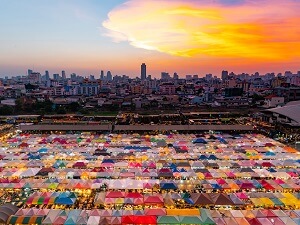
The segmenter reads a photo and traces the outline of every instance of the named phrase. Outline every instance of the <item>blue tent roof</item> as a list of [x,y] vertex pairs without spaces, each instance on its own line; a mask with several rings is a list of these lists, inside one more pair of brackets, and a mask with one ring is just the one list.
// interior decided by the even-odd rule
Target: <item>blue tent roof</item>
[[177,166],[173,163],[171,163],[170,166],[172,168],[176,168]]
[[68,192],[61,192],[59,196],[59,198],[65,198],[69,197],[70,193]]
[[266,152],[265,155],[266,156],[275,156],[277,154],[273,152],[268,151],[270,152]]
[[174,173],[175,172],[181,172],[176,168],[172,168],[172,172]]
[[210,160],[217,160],[218,159],[215,155],[211,155],[207,158]]
[[193,205],[194,203],[192,199],[190,198],[184,198],[185,203]]
[[36,160],[37,158],[37,160],[41,159],[40,155],[35,155],[29,154],[29,157],[27,157],[31,160]]
[[47,153],[48,151],[48,149],[46,148],[42,148],[37,151],[39,153]]
[[113,163],[115,162],[111,159],[103,159],[102,163]]
[[57,197],[55,200],[55,204],[66,205],[73,205],[75,203],[76,199],[67,197],[62,197],[64,198]]
[[202,155],[198,158],[201,160],[207,160],[208,159],[207,156],[203,155]]
[[173,183],[161,183],[160,185],[161,189],[177,189],[177,186]]
[[124,149],[127,150],[133,150],[140,151],[149,150],[150,148],[151,147],[141,146],[125,146]]
[[194,139],[193,142],[194,143],[200,143],[207,144],[207,142],[202,138],[196,138],[198,139]]
[[212,188],[215,189],[222,189],[222,187],[218,184],[211,184]]
[[222,143],[227,144],[228,143],[225,139],[221,137],[217,137],[218,140]]

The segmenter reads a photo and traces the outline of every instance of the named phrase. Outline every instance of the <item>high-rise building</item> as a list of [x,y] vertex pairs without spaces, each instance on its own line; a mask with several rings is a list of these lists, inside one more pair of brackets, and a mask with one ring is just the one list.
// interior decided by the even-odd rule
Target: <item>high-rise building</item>
[[173,79],[177,80],[178,78],[179,80],[179,77],[177,73],[175,72],[173,75]]
[[141,80],[145,80],[146,78],[146,64],[144,63],[142,63],[141,68]]
[[33,70],[29,69],[28,70],[28,74],[26,75],[29,75],[33,73]]
[[59,74],[53,74],[53,79],[57,81],[58,79],[59,81],[60,76],[59,78]]
[[165,72],[161,72],[161,78],[162,80],[166,80],[170,79],[170,77],[169,73]]
[[193,76],[191,75],[186,75],[186,80],[192,80]]
[[105,71],[101,70],[100,77],[101,80],[104,80],[104,72]]
[[36,72],[32,72],[32,73],[28,75],[29,82],[32,84],[39,83],[41,83],[41,74]]
[[206,74],[205,79],[207,81],[211,81],[213,77],[213,75],[211,74]]
[[107,74],[107,79],[108,81],[112,81],[112,75],[110,71],[108,71]]
[[223,81],[228,78],[228,71],[224,71],[223,69],[221,76],[221,77]]
[[72,73],[71,76],[71,80],[74,81],[76,80],[77,75],[74,73]]
[[62,71],[62,79],[65,80],[66,78],[66,76],[65,71]]
[[49,71],[46,70],[45,73],[45,80],[49,80],[50,78]]

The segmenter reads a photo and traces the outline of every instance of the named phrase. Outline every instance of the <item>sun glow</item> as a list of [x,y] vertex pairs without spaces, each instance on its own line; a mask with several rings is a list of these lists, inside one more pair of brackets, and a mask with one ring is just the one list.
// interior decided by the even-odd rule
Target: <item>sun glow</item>
[[134,47],[157,51],[177,56],[190,57],[204,56],[221,57],[235,57],[261,60],[276,61],[288,60],[300,57],[300,18],[299,14],[300,6],[299,2],[288,0],[283,1],[275,0],[263,0],[256,4],[246,1],[242,4],[234,5],[226,5],[218,3],[202,3],[206,1],[180,0],[171,1],[165,0],[158,1],[142,0],[131,0],[114,9],[109,13],[108,18],[102,25],[108,30],[107,35],[111,37],[116,41],[127,41]]

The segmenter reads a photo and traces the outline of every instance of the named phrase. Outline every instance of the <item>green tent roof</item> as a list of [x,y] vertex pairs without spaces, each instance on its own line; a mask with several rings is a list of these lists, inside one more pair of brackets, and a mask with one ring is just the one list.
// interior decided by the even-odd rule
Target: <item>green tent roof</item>
[[202,219],[201,221],[200,216],[180,216],[179,219],[180,219],[180,223],[183,224],[202,224]]
[[160,224],[173,224],[171,225],[177,224],[179,225],[180,224],[180,220],[178,216],[159,216],[157,220],[157,223]]

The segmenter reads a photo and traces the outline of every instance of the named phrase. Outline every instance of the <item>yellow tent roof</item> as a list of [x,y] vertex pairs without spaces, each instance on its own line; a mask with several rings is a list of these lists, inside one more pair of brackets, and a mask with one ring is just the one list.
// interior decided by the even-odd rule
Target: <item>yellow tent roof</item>
[[293,206],[297,204],[293,201],[292,201],[288,198],[280,198],[280,201],[286,206]]
[[272,201],[268,198],[260,198],[260,202],[261,201],[265,204],[263,205],[270,206],[274,206],[274,202]]
[[282,193],[282,195],[286,198],[287,198],[291,201],[297,201],[298,200],[293,194],[289,193]]
[[197,209],[166,209],[167,215],[185,216],[190,215],[200,215],[200,211]]
[[251,198],[249,199],[253,202],[254,206],[261,206],[265,204],[258,198]]

